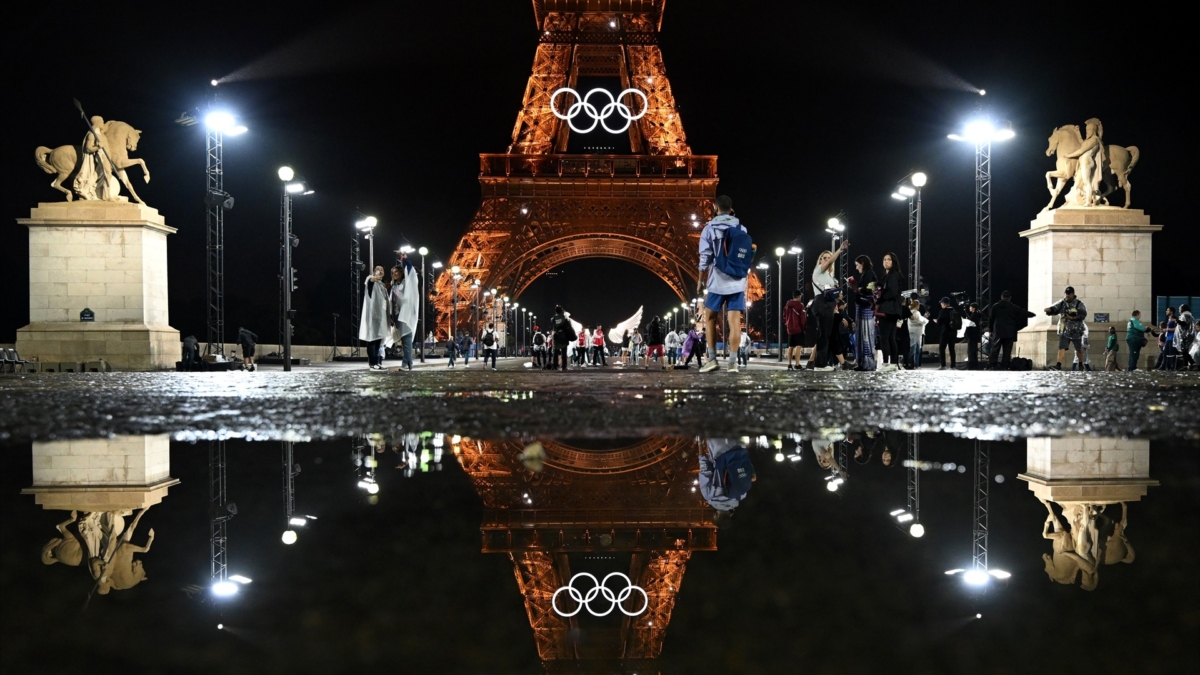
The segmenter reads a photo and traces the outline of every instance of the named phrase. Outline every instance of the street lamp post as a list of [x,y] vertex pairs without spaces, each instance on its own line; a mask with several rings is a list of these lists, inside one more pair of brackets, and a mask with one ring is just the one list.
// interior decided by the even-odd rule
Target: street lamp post
[[291,344],[294,314],[292,307],[292,293],[295,289],[295,270],[292,263],[292,249],[298,245],[298,239],[292,234],[292,195],[308,195],[313,193],[303,179],[295,173],[292,168],[285,166],[279,169],[277,173],[282,183],[281,228],[281,272],[280,276],[282,303],[282,323],[283,371],[290,372],[292,363],[291,354]]
[[907,200],[909,217],[908,222],[908,251],[910,276],[914,288],[920,297],[920,266],[921,214],[922,210],[921,189],[927,182],[926,174],[919,172],[910,175],[911,185],[901,183],[891,195],[896,200]]
[[374,236],[373,231],[379,221],[373,216],[368,216],[355,223],[356,229],[364,233],[369,242],[369,259],[368,263],[369,269],[374,270],[373,247]]
[[425,363],[425,349],[424,351],[426,328],[425,322],[426,302],[426,263],[425,259],[429,252],[427,247],[422,246],[417,250],[421,257],[421,276],[420,291],[421,295],[420,316],[420,362]]
[[461,268],[456,265],[451,267],[453,283],[452,310],[451,325],[448,333],[450,341],[454,342],[456,340],[457,322],[458,294],[457,292],[458,282],[462,279]]
[[783,302],[782,279],[782,260],[787,251],[782,247],[778,247],[774,250],[777,257],[777,296],[777,333],[776,337],[779,344],[778,353],[778,361],[782,362],[783,344],[783,325],[782,306]]
[[[825,231],[831,235],[831,241],[830,252],[837,252],[837,240],[844,239],[846,227],[847,226],[836,217],[827,220],[827,227]],[[846,255],[838,256],[838,284],[842,283],[846,274]]]
[[949,134],[950,139],[975,144],[975,168],[976,202],[975,206],[976,226],[976,299],[982,307],[989,308],[991,304],[991,276],[992,262],[991,239],[991,195],[990,156],[992,143],[1006,141],[1016,136],[1011,127],[997,129],[988,118],[980,118],[967,123],[962,134]]

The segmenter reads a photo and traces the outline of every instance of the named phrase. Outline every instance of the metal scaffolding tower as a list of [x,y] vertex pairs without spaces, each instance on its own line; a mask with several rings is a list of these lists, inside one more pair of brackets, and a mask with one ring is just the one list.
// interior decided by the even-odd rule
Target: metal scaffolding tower
[[210,523],[210,567],[211,581],[215,583],[224,581],[228,578],[227,523],[236,513],[236,506],[227,502],[226,469],[226,450],[224,441],[211,441],[209,445]]
[[988,572],[988,496],[990,473],[989,443],[976,439],[974,449],[974,481],[973,489],[974,519],[972,553],[972,569]]
[[992,248],[991,191],[990,162],[991,140],[975,143],[976,167],[975,166],[976,201],[975,209],[976,223],[976,300],[985,311],[992,304]]
[[294,480],[299,471],[299,465],[294,462],[294,442],[288,441],[281,442],[283,454],[283,482],[282,489],[285,512],[285,527],[289,524],[295,512],[295,487]]
[[907,512],[913,516],[913,523],[920,523],[920,495],[919,434],[913,433],[908,435],[907,444]]
[[363,272],[363,263],[360,256],[361,251],[359,239],[356,233],[352,240],[350,251],[351,262],[350,267],[351,304],[349,313],[350,321],[350,357],[355,358],[359,357],[360,342],[358,338],[360,325],[360,314],[362,306]]
[[208,126],[206,130],[206,189],[204,202],[206,206],[207,296],[207,308],[206,313],[207,329],[205,353],[224,355],[225,300],[224,287],[224,210],[223,203],[225,196],[223,185],[223,132]]
[[910,271],[910,277],[909,282],[911,287],[920,290],[920,235],[919,222],[920,202],[918,189],[917,194],[908,198],[908,267]]

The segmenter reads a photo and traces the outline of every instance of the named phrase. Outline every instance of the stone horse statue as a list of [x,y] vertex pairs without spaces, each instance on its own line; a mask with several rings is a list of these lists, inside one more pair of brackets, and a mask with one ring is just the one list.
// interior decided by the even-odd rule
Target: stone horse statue
[[[1065,125],[1054,130],[1050,137],[1046,156],[1056,155],[1056,169],[1045,174],[1047,188],[1052,198],[1042,212],[1052,209],[1067,182],[1073,179],[1078,183],[1079,160],[1070,156],[1083,145],[1084,140],[1077,125]],[[1107,206],[1107,196],[1119,187],[1125,191],[1126,200],[1123,208],[1129,208],[1131,201],[1131,187],[1129,175],[1139,159],[1140,153],[1136,146],[1104,145],[1103,180],[1105,187],[1099,198]],[[1065,205],[1085,206],[1078,194],[1083,188],[1077,184],[1066,198]]]
[[[110,158],[112,165],[111,170],[115,172],[122,183],[138,203],[144,203],[133,188],[124,169],[138,164],[143,172],[145,183],[150,182],[150,175],[143,159],[129,157],[128,153],[136,150],[142,132],[128,124],[120,121],[109,121],[104,126],[102,132],[106,140],[107,157],[102,160],[106,166]],[[52,149],[40,145],[35,151],[35,162],[48,174],[57,175],[56,179],[51,183],[51,187],[65,194],[67,201],[72,201],[74,196],[70,190],[62,186],[62,182],[77,170],[80,156],[84,154],[82,146],[65,145]],[[116,195],[115,192],[108,200],[115,201],[126,199]],[[81,197],[87,199],[87,196],[81,193]]]

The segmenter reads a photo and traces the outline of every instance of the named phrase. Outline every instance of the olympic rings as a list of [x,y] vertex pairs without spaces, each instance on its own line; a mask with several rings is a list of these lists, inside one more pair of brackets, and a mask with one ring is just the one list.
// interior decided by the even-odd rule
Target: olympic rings
[[[648,110],[648,97],[642,92],[633,88],[623,90],[614,98],[612,94],[603,88],[594,88],[581,98],[578,92],[571,88],[564,87],[552,92],[550,99],[550,106],[553,114],[560,119],[566,120],[573,131],[583,134],[593,131],[598,124],[611,134],[617,134],[625,132],[633,121],[641,119]],[[634,94],[640,97],[643,103],[643,110],[634,116],[630,107],[620,101],[628,94]],[[579,100],[570,105],[565,114],[556,109],[555,101],[560,94],[569,94]],[[573,120],[583,112],[593,120],[591,126],[584,128],[576,127]],[[615,113],[626,120],[620,129],[610,128],[605,121]],[[609,102],[598,110],[596,106],[590,103],[590,98],[597,93],[609,97]]]
[[[567,586],[561,587],[555,591],[552,597],[552,606],[556,614],[563,617],[571,617],[577,615],[585,606],[593,616],[601,617],[610,614],[615,607],[627,616],[637,616],[645,612],[648,607],[648,596],[642,588],[632,584],[631,580],[624,574],[620,572],[614,572],[607,575],[602,582],[597,580],[595,576],[588,573],[578,573],[573,576]],[[621,604],[630,597],[635,590],[643,595],[643,606],[635,612],[629,612]],[[577,607],[573,612],[567,613],[559,609],[557,605],[557,597],[566,590],[571,600],[577,603]],[[614,577],[619,577],[624,580],[627,585],[619,594],[614,594],[612,590],[607,587],[607,582]],[[593,610],[590,604],[598,595],[603,596],[603,600],[610,602],[610,606],[606,611],[599,613]],[[574,582],[581,577],[587,577],[596,585],[584,593],[574,588]]]

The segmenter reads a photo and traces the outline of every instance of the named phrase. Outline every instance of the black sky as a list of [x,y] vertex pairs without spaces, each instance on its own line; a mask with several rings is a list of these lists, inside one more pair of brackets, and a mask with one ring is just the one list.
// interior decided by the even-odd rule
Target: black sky
[[[379,216],[381,249],[409,241],[447,259],[479,203],[477,153],[504,151],[521,101],[537,38],[529,3],[311,3],[107,4],[95,19],[93,6],[51,5],[4,10],[11,32],[2,52],[10,84],[1,159],[9,179],[1,197],[6,218],[24,217],[36,202],[59,199],[31,158],[35,147],[78,143],[84,132],[70,101],[77,96],[91,113],[130,122],[145,132],[137,154],[148,162],[154,180],[138,192],[180,231],[169,240],[171,323],[185,333],[204,334],[203,133],[172,123],[182,110],[202,104],[210,81],[257,63],[246,78],[219,88],[252,131],[226,144],[226,188],[238,201],[227,222],[228,322],[273,335],[277,302],[278,165],[289,163],[308,178],[318,193],[297,204],[298,342],[328,341],[334,312],[349,312],[348,252],[355,209]],[[1017,139],[996,147],[993,155],[996,291],[1009,287],[1025,302],[1026,243],[1017,236],[1048,198],[1042,175],[1054,165],[1043,153],[1052,128],[1096,116],[1104,121],[1107,141],[1141,148],[1141,162],[1133,173],[1135,204],[1167,227],[1155,237],[1154,294],[1197,294],[1197,284],[1187,281],[1186,251],[1196,248],[1195,219],[1187,217],[1178,142],[1190,73],[1182,25],[1149,5],[1123,7],[1119,14],[965,3],[946,8],[900,5],[861,11],[793,3],[693,2],[670,2],[660,35],[666,66],[693,152],[720,155],[721,192],[731,195],[762,251],[798,238],[807,251],[822,249],[824,221],[843,211],[856,253],[905,252],[905,207],[888,197],[896,182],[915,168],[926,172],[924,269],[935,294],[973,288],[973,157],[970,148],[945,139],[982,103],[1017,130]],[[677,304],[667,286],[627,262],[568,264],[559,280],[535,283],[525,304],[542,313],[554,302],[587,309],[587,321],[616,322],[646,304],[648,314]],[[27,321],[27,231],[10,220],[3,230],[0,279],[5,292],[0,341],[9,342]],[[954,86],[958,80],[989,90],[984,99]]]

